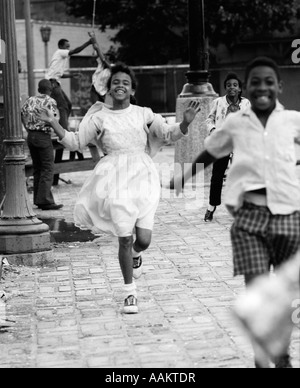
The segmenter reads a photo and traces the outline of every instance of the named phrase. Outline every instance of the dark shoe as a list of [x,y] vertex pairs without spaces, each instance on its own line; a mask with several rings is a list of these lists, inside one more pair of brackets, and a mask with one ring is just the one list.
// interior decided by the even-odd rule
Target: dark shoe
[[142,275],[143,271],[143,267],[142,256],[137,257],[139,258],[133,258],[133,276],[135,279],[139,279]]
[[217,208],[216,206],[213,211],[210,211],[208,209],[205,215],[204,220],[206,222],[211,222],[213,219],[214,214]]
[[60,204],[57,204],[53,203],[55,204],[44,205],[40,205],[39,207],[40,209],[45,211],[50,210],[57,210],[61,209],[64,205]]
[[285,356],[280,357],[275,364],[275,368],[278,369],[293,369],[293,367],[291,363],[291,360],[289,355],[285,355]]

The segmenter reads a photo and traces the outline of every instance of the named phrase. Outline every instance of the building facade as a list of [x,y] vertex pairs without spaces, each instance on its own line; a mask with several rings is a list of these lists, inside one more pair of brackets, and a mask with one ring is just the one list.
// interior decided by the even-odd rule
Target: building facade
[[[30,0],[31,10],[31,16],[33,20],[44,20],[56,22],[61,22],[78,23],[89,24],[85,19],[79,20],[67,14],[67,7],[65,2],[61,0]],[[24,19],[24,0],[15,0],[16,19]]]

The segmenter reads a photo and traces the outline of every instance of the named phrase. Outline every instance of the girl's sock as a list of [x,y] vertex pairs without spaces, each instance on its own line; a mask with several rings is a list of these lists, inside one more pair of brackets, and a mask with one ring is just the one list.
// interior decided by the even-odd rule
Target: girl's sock
[[126,299],[127,297],[132,295],[133,296],[136,298],[137,298],[137,288],[135,283],[133,282],[132,284],[128,284],[128,285],[125,284],[123,289],[124,291],[124,298]]
[[209,211],[213,212],[214,211],[216,207],[211,205],[209,205],[208,208]]
[[132,256],[133,258],[137,258],[141,256],[141,252],[137,252],[133,249],[135,248],[132,248]]

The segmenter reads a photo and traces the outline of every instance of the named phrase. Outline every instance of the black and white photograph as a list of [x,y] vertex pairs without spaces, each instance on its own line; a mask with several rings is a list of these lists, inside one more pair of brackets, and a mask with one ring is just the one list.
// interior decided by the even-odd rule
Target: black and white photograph
[[100,369],[100,383],[139,385],[162,383],[198,384],[203,381],[202,369],[300,369],[300,0],[0,0],[0,369]]

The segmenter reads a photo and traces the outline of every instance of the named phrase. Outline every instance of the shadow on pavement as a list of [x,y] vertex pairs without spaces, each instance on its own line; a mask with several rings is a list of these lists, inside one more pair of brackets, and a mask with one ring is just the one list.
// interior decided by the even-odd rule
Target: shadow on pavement
[[51,235],[51,242],[55,243],[76,242],[87,242],[95,240],[96,236],[88,231],[83,231],[78,228],[71,222],[67,222],[63,219],[51,218],[40,218],[43,222],[49,226]]

